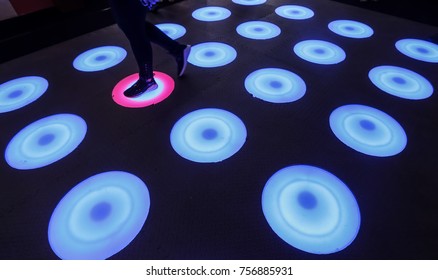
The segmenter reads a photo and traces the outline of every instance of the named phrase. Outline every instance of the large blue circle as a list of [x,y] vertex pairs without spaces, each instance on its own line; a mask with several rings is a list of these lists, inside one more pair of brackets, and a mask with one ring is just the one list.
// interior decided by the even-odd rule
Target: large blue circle
[[306,91],[306,84],[299,76],[294,73],[287,70],[276,68],[263,68],[265,69],[260,69],[253,72],[245,78],[245,87],[247,91],[255,97],[262,99],[262,100],[274,103],[286,103],[295,101],[303,97]]
[[352,105],[346,105],[338,108],[331,113],[329,121],[331,129],[337,138],[346,145],[359,152],[369,155],[379,157],[387,157],[395,155],[403,151],[407,143],[407,137],[405,132],[399,123],[390,116],[380,110],[367,106],[354,104]]
[[248,6],[251,6],[263,4],[268,0],[233,0],[231,1],[237,4]]
[[236,50],[232,47],[226,44],[217,42],[205,42],[192,46],[190,54],[188,60],[188,62],[196,66],[209,68],[223,66],[228,64],[235,60],[237,56]]
[[407,69],[395,66],[378,66],[369,71],[368,75],[372,83],[384,92],[401,98],[413,100],[425,99],[431,96],[434,90],[432,84],[425,78],[417,73]]
[[55,162],[63,158],[72,152],[81,143],[85,136],[87,129],[85,121],[78,116],[70,114],[58,114],[43,118],[27,126],[14,136],[7,146],[5,153],[5,158],[7,162],[11,167],[22,170],[33,169],[43,167]]
[[395,45],[398,51],[407,56],[417,60],[434,63],[438,63],[438,45],[431,42],[426,41],[417,39],[404,39],[397,41]]
[[260,21],[249,21],[238,25],[236,29],[237,33],[244,37],[251,39],[262,40],[270,39],[280,35],[281,31],[277,25],[268,22]]
[[196,10],[192,13],[193,18],[197,19],[197,20],[210,22],[223,20],[227,18],[231,15],[231,13],[228,9],[221,7],[214,6],[210,6],[208,7],[200,8]]
[[137,235],[141,229],[149,213],[150,203],[149,191],[143,181],[132,174],[120,171],[111,171],[95,175],[83,181],[70,190],[57,205],[51,216],[48,229],[48,237],[50,245],[55,254],[62,259],[105,259],[117,253],[128,245]]
[[168,36],[172,39],[175,40],[185,35],[186,31],[185,27],[184,26],[172,23],[160,23],[162,24],[157,24],[156,27],[158,28],[162,31]]
[[123,61],[127,55],[126,50],[120,47],[114,46],[103,46],[88,50],[79,55],[74,59],[73,64],[74,68],[80,71],[86,72],[90,72],[101,71],[107,69],[116,65]]
[[326,41],[318,40],[307,40],[298,43],[294,46],[293,51],[301,58],[307,61],[318,64],[322,64],[326,65],[339,63],[345,60],[346,55],[342,48],[332,43]]
[[27,76],[25,77],[17,78],[6,82],[0,85],[0,113],[3,113],[13,111],[23,107],[33,102],[43,95],[46,91],[48,87],[48,81],[42,77],[34,76]]
[[186,115],[177,121],[172,129],[170,137],[171,144],[174,150],[182,157],[195,162],[205,163],[218,162],[225,160],[235,154],[245,144],[247,133],[246,128],[243,122],[235,115],[225,110],[213,108],[207,108],[194,111]]
[[328,28],[333,32],[339,35],[346,37],[359,39],[360,38],[366,38],[371,37],[374,33],[373,29],[367,25],[363,23],[355,21],[349,20],[337,20],[329,23]]
[[270,177],[263,190],[262,197],[262,209],[267,222],[275,233],[288,244],[300,250],[315,254],[329,254],[343,250],[353,242],[359,231],[361,219],[359,207],[354,196],[350,190],[342,181],[332,174],[322,169],[313,166],[303,165],[297,165],[283,168]]
[[276,14],[284,18],[298,20],[303,20],[311,18],[314,16],[314,12],[310,9],[306,7],[295,5],[285,5],[279,7],[275,9]]

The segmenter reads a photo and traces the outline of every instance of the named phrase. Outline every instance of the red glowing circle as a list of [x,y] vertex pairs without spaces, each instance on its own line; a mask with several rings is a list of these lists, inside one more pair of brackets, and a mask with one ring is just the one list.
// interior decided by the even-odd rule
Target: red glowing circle
[[117,83],[112,92],[112,97],[115,102],[120,105],[124,107],[133,108],[138,108],[145,107],[156,104],[162,101],[168,97],[173,91],[175,86],[174,80],[168,75],[164,73],[160,72],[154,71],[154,78],[158,86],[158,88],[152,91],[145,93],[133,98],[129,98],[124,95],[124,91],[137,81],[139,77],[138,73],[136,73],[126,77]]

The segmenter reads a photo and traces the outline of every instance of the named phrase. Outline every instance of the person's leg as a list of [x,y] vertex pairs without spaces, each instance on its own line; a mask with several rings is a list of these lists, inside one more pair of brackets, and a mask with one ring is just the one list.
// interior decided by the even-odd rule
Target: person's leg
[[150,40],[152,42],[158,45],[168,51],[171,55],[175,57],[177,64],[177,70],[178,76],[182,76],[185,70],[187,64],[187,60],[190,52],[191,46],[189,45],[183,45],[172,39],[168,36],[161,30],[153,24],[147,21],[145,23],[145,29],[146,35]]
[[155,82],[153,79],[153,59],[151,43],[148,36],[145,36],[146,32],[145,22],[146,8],[141,5],[140,1],[134,0],[110,0],[110,4],[116,21],[121,30],[123,31],[129,41],[135,58],[138,65],[140,80],[125,92],[125,95],[130,97],[135,96],[149,90],[155,89],[157,87]]

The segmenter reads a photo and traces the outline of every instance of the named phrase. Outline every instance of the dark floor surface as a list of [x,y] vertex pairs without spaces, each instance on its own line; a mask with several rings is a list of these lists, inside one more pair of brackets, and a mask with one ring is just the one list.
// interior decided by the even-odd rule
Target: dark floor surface
[[[137,70],[127,40],[114,24],[0,64],[0,83],[22,76],[37,75],[49,79],[49,89],[40,99],[22,109],[0,115],[0,147],[3,151],[13,136],[29,123],[46,116],[59,113],[71,113],[79,115],[87,121],[88,131],[84,141],[70,155],[46,167],[27,171],[12,169],[2,157],[0,164],[1,191],[0,198],[0,259],[57,259],[47,241],[47,229],[51,214],[62,197],[76,184],[94,174],[112,170],[123,170],[139,176],[148,186],[151,197],[151,209],[143,229],[129,245],[111,258],[116,259],[436,259],[438,220],[438,178],[438,101],[436,93],[427,99],[415,101],[398,98],[382,92],[371,83],[367,75],[369,70],[378,65],[392,65],[407,68],[424,76],[437,88],[437,65],[412,59],[398,52],[394,46],[397,40],[405,38],[425,39],[438,32],[436,27],[331,1],[311,1],[297,0],[292,3],[311,8],[316,13],[312,19],[297,21],[282,18],[274,13],[275,8],[292,1],[268,1],[265,5],[251,7],[239,6],[229,1],[211,0],[207,1],[186,1],[161,9],[147,18],[154,23],[173,22],[185,26],[188,33],[178,41],[193,44],[211,41],[227,43],[237,49],[237,59],[227,66],[206,69],[190,65],[184,78],[175,80],[176,88],[169,98],[153,107],[130,109],[119,106],[111,99],[111,91],[117,82]],[[361,211],[361,228],[354,242],[344,250],[330,255],[312,255],[289,246],[270,229],[261,211],[261,193],[268,178],[281,168],[298,164],[306,164],[320,167],[338,176],[354,193]],[[229,159],[213,164],[201,164],[182,159],[170,146],[169,133],[176,121],[193,110],[209,107],[225,109],[239,116],[246,125],[248,137],[242,149]],[[375,107],[394,117],[404,128],[408,137],[407,147],[398,155],[384,158],[374,157],[356,152],[339,141],[330,130],[328,119],[331,112],[340,106],[355,103]],[[307,93],[300,101],[284,104],[268,103],[251,97],[242,85],[246,76],[254,70],[266,67],[285,68],[301,76],[307,84]],[[91,73],[79,72],[72,67],[73,58],[86,50],[103,45],[118,45],[128,50],[128,57],[120,64],[104,71]],[[347,52],[347,60],[335,65],[318,65],[303,60],[292,52],[292,45],[307,39],[327,40],[340,46]],[[248,20],[262,20],[274,23],[283,30],[280,36],[269,40],[257,41],[243,38],[234,31],[237,25]],[[367,39],[344,38],[327,29],[327,23],[338,19],[351,19],[366,23],[374,29],[375,34]],[[218,22],[200,22],[191,17],[192,10],[209,5],[225,6],[232,11],[232,17]],[[174,60],[161,49],[155,48],[155,69],[175,77]]]

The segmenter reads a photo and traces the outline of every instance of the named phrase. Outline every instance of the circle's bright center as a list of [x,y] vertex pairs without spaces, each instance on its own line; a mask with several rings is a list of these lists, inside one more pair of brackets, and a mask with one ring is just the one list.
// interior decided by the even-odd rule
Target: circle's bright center
[[98,222],[106,219],[111,213],[112,209],[111,205],[107,202],[100,202],[93,207],[90,212],[90,216],[92,219],[93,220]]
[[55,139],[55,135],[53,134],[47,134],[43,135],[43,136],[39,138],[38,143],[41,146],[45,146],[49,144]]
[[302,191],[297,197],[299,205],[304,208],[309,210],[313,209],[317,206],[318,202],[315,196],[310,192],[306,191]]

